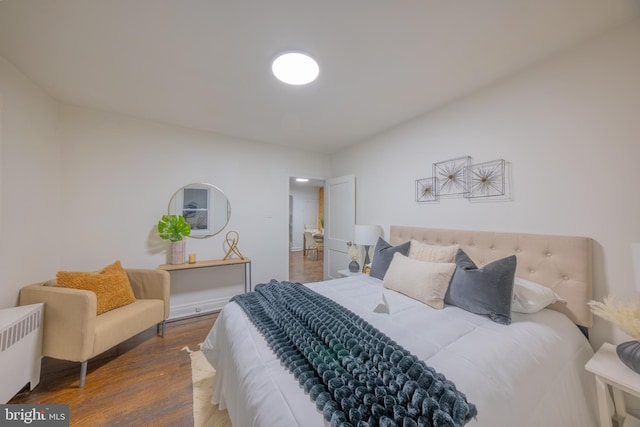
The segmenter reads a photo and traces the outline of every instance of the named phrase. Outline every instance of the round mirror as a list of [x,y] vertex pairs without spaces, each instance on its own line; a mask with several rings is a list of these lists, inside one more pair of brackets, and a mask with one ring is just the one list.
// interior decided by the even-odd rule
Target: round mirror
[[195,183],[184,186],[174,193],[169,202],[168,211],[169,215],[182,215],[191,226],[191,232],[189,237],[198,238],[204,238],[213,236],[219,233],[225,228],[229,221],[231,212],[230,204],[226,196],[220,189],[213,185],[204,183]]

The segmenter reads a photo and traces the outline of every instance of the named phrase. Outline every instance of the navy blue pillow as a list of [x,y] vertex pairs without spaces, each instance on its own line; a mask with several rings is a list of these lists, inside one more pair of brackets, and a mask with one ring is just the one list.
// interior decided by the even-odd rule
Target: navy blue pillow
[[475,314],[486,315],[495,322],[507,325],[511,324],[511,307],[515,273],[517,263],[515,255],[498,260],[486,265],[482,268],[478,268],[475,264],[463,250],[458,249],[455,259],[456,269],[444,300],[446,304],[453,305]]
[[398,252],[403,255],[407,256],[410,246],[410,241],[404,243],[395,247],[391,245],[380,237],[379,236],[375,249],[370,271],[370,276],[383,279],[393,258],[394,253]]

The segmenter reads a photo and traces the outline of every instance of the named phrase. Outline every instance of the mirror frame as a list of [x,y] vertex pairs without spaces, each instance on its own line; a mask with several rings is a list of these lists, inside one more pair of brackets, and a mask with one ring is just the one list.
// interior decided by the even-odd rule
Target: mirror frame
[[[228,196],[218,187],[212,184],[199,182],[201,183],[191,183],[181,187],[174,193],[170,199],[167,210],[169,215],[182,215],[185,210],[179,209],[177,212],[172,210],[172,205],[177,204],[177,198],[180,197],[184,190],[189,188],[200,189],[206,188],[217,191],[220,194],[226,199],[226,220],[224,224],[215,231],[205,234],[194,234],[194,229],[188,237],[200,239],[211,237],[221,233],[227,226],[230,220],[231,214],[231,205]],[[211,198],[210,194],[208,198]],[[206,230],[205,232],[210,230]]]

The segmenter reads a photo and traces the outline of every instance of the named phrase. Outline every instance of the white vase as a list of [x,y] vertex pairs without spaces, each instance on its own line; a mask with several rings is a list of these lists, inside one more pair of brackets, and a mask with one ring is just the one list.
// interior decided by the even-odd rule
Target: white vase
[[183,240],[172,242],[171,249],[170,264],[181,264],[185,263],[185,240]]

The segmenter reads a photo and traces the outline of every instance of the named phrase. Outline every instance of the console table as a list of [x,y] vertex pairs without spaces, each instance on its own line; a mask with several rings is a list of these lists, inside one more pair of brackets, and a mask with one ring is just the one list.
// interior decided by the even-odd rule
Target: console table
[[233,295],[226,294],[220,295],[203,295],[208,291],[213,291],[216,286],[206,283],[198,288],[190,282],[180,283],[181,275],[197,273],[200,280],[204,279],[208,282],[210,277],[213,284],[217,267],[244,266],[244,292],[251,292],[251,259],[245,258],[243,259],[211,260],[201,261],[194,263],[172,264],[162,264],[157,269],[168,271],[171,275],[171,295],[178,303],[171,302],[171,312],[169,320],[199,315],[210,312],[219,311]]

